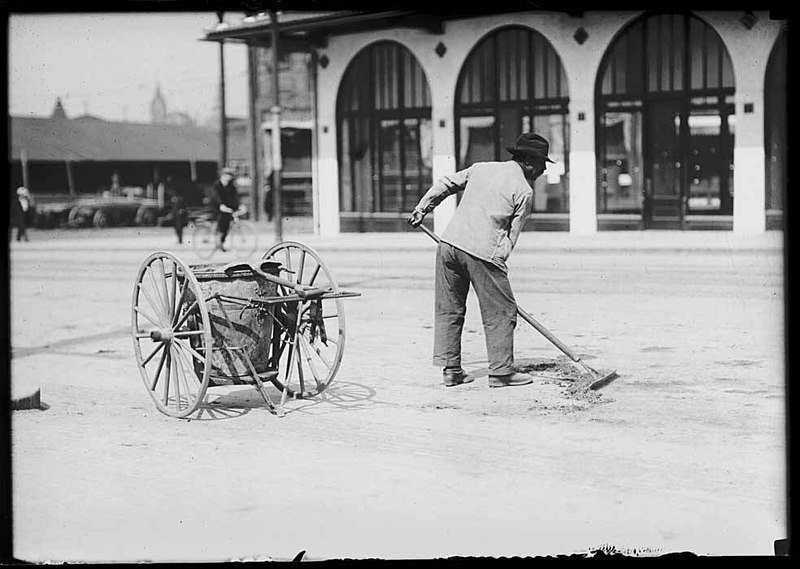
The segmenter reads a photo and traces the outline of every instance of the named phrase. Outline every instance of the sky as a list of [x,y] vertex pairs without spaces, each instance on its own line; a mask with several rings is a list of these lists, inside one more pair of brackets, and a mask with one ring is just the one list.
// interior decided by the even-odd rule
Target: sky
[[[68,118],[88,114],[115,121],[149,122],[150,103],[159,84],[169,112],[186,112],[200,125],[214,118],[219,99],[219,47],[218,43],[201,41],[206,29],[218,23],[215,12],[153,13],[11,14],[9,18],[9,113],[14,116],[50,116],[59,96]],[[247,60],[245,46],[225,44],[226,115],[234,117],[247,117]],[[243,15],[227,12],[224,20],[237,24]]]

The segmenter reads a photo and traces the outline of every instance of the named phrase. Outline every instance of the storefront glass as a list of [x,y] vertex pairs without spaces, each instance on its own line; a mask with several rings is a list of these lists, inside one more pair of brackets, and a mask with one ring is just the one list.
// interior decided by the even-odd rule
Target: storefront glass
[[732,215],[733,186],[732,165],[733,156],[734,90],[733,70],[728,52],[717,32],[698,17],[685,14],[661,14],[641,17],[626,27],[610,45],[601,63],[596,84],[598,214],[640,214],[645,227],[686,227],[690,216]]
[[340,171],[340,210],[344,212],[369,213],[385,212],[408,213],[432,183],[432,140],[430,95],[426,76],[413,56],[405,47],[393,42],[382,41],[365,48],[351,62],[343,78],[337,101],[338,144]]
[[539,33],[531,29],[515,26],[496,31],[482,39],[475,47],[465,62],[460,73],[456,93],[456,137],[458,168],[465,168],[478,161],[507,160],[510,156],[505,147],[513,146],[520,133],[533,131],[547,138],[550,144],[550,156],[557,163],[548,165],[546,173],[535,182],[534,212],[569,212],[569,147],[568,94],[567,81],[560,59],[548,41]]

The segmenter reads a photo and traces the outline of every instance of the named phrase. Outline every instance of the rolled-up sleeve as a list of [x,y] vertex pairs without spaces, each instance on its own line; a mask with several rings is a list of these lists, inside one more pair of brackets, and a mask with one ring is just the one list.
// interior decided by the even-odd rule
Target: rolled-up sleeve
[[435,182],[419,201],[415,209],[427,213],[431,211],[448,196],[464,189],[468,180],[471,167],[449,175],[444,176]]

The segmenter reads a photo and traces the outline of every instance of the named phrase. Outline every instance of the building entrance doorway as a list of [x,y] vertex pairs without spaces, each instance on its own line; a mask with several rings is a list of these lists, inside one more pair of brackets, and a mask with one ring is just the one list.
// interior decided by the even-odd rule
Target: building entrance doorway
[[647,106],[645,130],[645,178],[643,208],[643,226],[649,229],[685,229],[694,216],[732,215],[733,206],[732,183],[732,156],[734,117],[732,108],[715,106],[687,109],[681,100],[667,99],[652,102]]
[[648,14],[633,21],[612,41],[601,64],[596,87],[598,191],[598,224],[606,228],[693,229],[727,228],[732,226],[733,194],[734,83],[733,70],[728,52],[717,32],[699,18],[690,14]]
[[680,101],[666,100],[651,103],[646,110],[645,137],[645,184],[643,210],[643,221],[646,229],[676,229],[682,227],[685,216],[685,194],[682,182],[682,174],[685,167],[681,151],[681,118]]

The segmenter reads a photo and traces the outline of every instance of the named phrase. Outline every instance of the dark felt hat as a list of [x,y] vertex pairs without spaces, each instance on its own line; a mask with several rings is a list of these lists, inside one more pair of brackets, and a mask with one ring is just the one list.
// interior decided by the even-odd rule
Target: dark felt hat
[[526,155],[541,158],[548,162],[555,163],[548,157],[549,147],[549,143],[545,138],[537,134],[531,133],[523,133],[517,140],[515,146],[509,146],[505,148],[513,155]]

